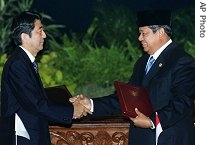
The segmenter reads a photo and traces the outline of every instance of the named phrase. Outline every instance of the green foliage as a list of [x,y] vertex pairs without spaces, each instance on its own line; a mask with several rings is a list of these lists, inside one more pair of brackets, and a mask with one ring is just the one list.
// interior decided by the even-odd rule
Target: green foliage
[[[94,82],[105,87],[113,85],[113,81],[115,80],[128,81],[128,76],[132,75],[130,73],[132,69],[133,64],[125,54],[125,52],[119,50],[118,46],[113,44],[110,48],[100,47],[102,48],[97,48],[93,49],[89,52],[86,55],[81,61],[84,65],[83,66],[83,71],[87,73],[85,74],[80,74],[80,79],[81,83],[90,82]],[[132,49],[136,49],[134,48],[129,48]]]
[[[1,73],[2,75],[3,67],[3,66],[7,59],[7,54],[2,54],[4,55],[0,55],[0,75]],[[1,75],[0,76],[0,81],[1,79]]]
[[112,44],[117,42],[121,44],[121,46],[127,45],[125,40],[129,40],[136,45],[137,45],[137,39],[138,29],[136,23],[136,16],[130,9],[125,6],[111,4],[113,5],[104,5],[103,3],[103,5],[95,7],[94,8],[96,14],[97,22],[96,30],[99,38],[99,41],[102,41],[103,45],[111,46]]
[[172,27],[174,35],[174,40],[178,42],[184,47],[187,52],[193,56],[195,56],[195,10],[194,6],[192,6],[185,9],[178,9],[175,11],[174,11],[172,19]]
[[72,81],[67,81],[64,76],[63,70],[61,70],[57,63],[58,60],[62,58],[58,56],[56,52],[51,52],[48,54],[44,54],[41,58],[39,64],[39,72],[43,83],[45,87],[57,85],[65,84],[69,90],[71,90],[72,93],[74,93],[74,91],[76,86],[77,85],[71,82]]
[[[64,44],[51,46],[53,47],[53,51],[55,51],[58,55],[59,56],[57,61],[55,62],[55,66],[62,70],[62,71],[64,74],[64,80],[69,81],[74,83],[78,83],[77,81],[78,79],[74,76],[77,76],[80,72],[81,74],[81,68],[80,64],[81,57],[83,57],[85,50],[81,47],[79,39],[78,41],[75,36],[72,36],[72,38],[68,37],[66,36],[68,35],[64,35],[62,39],[63,43]],[[50,41],[52,45],[58,43],[54,41],[55,42]]]
[[[89,33],[80,41],[78,37],[74,34],[69,38],[66,34],[62,38],[62,44],[59,44],[55,41],[50,41],[51,49],[57,54],[49,57],[51,60],[47,59],[45,68],[39,70],[44,72],[39,74],[44,78],[42,79],[45,84],[51,82],[59,84],[66,84],[72,86],[70,90],[74,93],[84,93],[89,95],[96,96],[92,92],[97,90],[99,94],[113,91],[113,81],[115,80],[128,81],[128,79],[131,74],[133,64],[138,57],[140,53],[138,48],[133,46],[130,41],[126,40],[127,47],[123,48],[118,44],[114,44],[108,48],[103,46],[91,45],[90,42],[92,35],[91,33],[94,33],[93,29],[91,26],[88,30]],[[59,69],[60,75],[62,74],[61,80],[56,80],[55,74]],[[43,60],[44,55],[40,61],[40,65],[44,63]],[[46,69],[50,70],[46,75]],[[105,91],[99,91],[99,87],[100,90],[104,89]],[[90,88],[94,88],[91,91]],[[106,90],[105,88],[110,88]]]

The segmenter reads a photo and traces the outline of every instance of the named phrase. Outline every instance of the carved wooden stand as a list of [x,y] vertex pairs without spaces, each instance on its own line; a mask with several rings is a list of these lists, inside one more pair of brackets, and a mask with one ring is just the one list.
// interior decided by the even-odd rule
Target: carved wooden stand
[[102,117],[104,118],[78,120],[74,121],[71,127],[50,126],[50,130],[51,140],[52,145],[128,145],[129,124],[128,120],[122,117],[111,117],[113,118],[107,117]]

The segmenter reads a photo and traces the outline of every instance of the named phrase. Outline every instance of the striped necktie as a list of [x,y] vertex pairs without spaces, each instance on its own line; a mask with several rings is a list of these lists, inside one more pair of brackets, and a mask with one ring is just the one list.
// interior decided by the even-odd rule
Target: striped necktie
[[38,72],[38,65],[34,60],[33,65],[34,69],[37,74]]
[[154,56],[152,56],[150,57],[145,70],[145,74],[147,74],[150,69],[155,61],[156,60],[152,57]]

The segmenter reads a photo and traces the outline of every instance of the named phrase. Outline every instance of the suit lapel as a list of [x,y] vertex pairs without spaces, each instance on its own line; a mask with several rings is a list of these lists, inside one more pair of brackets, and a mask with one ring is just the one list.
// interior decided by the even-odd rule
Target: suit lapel
[[153,65],[150,70],[147,74],[146,76],[145,74],[145,76],[142,83],[143,86],[147,86],[147,85],[153,77],[157,74],[159,74],[159,73],[163,68],[164,70],[164,67],[166,63],[163,57],[159,56],[158,58]]
[[[20,47],[20,52],[22,56],[24,62],[28,64],[26,65],[28,65],[31,72],[31,76],[33,80],[34,78],[36,80],[36,84],[38,85],[36,85],[38,88],[42,93],[43,95],[43,89],[44,91],[43,85],[41,79],[38,72],[37,74],[34,69],[33,64],[27,55],[24,51],[24,49],[23,51]],[[48,97],[46,95],[43,96]]]
[[173,56],[177,54],[174,53],[176,52],[174,48],[178,45],[174,44],[176,43],[172,43],[168,45],[165,49],[159,56],[153,65],[150,70],[144,78],[142,82],[143,87],[144,86],[147,86],[152,79],[152,78],[161,73],[161,71],[165,69],[168,64],[170,64],[171,61],[174,61]]

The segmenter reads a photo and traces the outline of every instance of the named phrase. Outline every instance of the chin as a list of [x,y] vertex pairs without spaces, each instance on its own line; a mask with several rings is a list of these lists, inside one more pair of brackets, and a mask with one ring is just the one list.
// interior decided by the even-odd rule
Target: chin
[[146,52],[148,52],[148,49],[144,47],[143,46],[143,50]]

